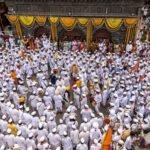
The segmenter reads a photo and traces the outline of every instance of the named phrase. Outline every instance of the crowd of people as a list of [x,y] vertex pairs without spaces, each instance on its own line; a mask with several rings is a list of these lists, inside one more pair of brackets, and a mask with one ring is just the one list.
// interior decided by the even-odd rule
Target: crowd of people
[[142,7],[141,12],[141,19],[140,28],[138,36],[139,39],[143,41],[148,40],[150,39],[150,34],[149,36],[150,30],[149,31],[150,21],[150,9],[149,2],[146,2],[144,6]]
[[[107,51],[107,47],[105,41],[101,42],[96,50],[92,53],[85,48],[81,50],[75,43],[71,48],[65,47],[59,50],[56,43],[51,43],[50,39],[43,35],[40,39],[38,38],[27,46],[27,41],[23,40],[18,41],[12,36],[0,48],[0,149],[3,150],[13,149],[18,150],[111,150],[132,150],[136,147],[148,147],[150,143],[145,137],[149,134],[150,128],[150,43],[137,40],[134,47],[130,41],[123,53],[118,52],[114,53]],[[33,42],[37,47],[32,48]]]

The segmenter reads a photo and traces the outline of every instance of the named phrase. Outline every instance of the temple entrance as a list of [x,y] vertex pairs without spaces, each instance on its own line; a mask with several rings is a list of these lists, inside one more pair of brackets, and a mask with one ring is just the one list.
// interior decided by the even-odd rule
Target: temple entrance
[[68,40],[75,40],[73,39],[80,40],[85,40],[85,36],[82,30],[78,29],[74,29],[71,31],[67,31],[64,29],[60,32],[59,36],[59,40],[63,40],[62,41],[66,40],[70,41]]
[[41,27],[37,27],[34,31],[34,36],[36,37],[40,37],[44,34],[46,34],[48,37],[50,32],[46,27],[39,26]]
[[109,30],[103,29],[99,29],[97,30],[96,30],[93,36],[93,40],[96,41],[98,41],[102,39],[107,39],[105,40],[111,41],[112,39],[111,40],[112,37],[111,32],[107,31]]

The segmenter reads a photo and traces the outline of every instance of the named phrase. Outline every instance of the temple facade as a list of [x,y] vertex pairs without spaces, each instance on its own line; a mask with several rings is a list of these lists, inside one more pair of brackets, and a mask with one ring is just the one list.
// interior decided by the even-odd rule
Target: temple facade
[[[55,17],[82,18],[102,18],[100,19],[114,18],[118,19],[119,18],[123,19],[126,18],[135,18],[139,21],[140,17],[141,8],[143,5],[143,0],[127,0],[129,1],[123,0],[20,0],[5,0],[5,2],[8,7],[8,14],[18,16],[38,16]],[[108,39],[114,42],[125,42],[128,35],[127,34],[129,31],[123,22],[116,30],[109,30],[107,27],[107,23],[104,23],[95,27],[93,24],[91,34],[92,40]],[[62,21],[57,24],[57,32],[58,40],[67,40],[75,38],[78,39],[86,40],[87,36],[87,31],[88,27],[81,26],[77,23],[73,28],[64,28]],[[39,37],[42,33],[46,33],[48,35],[52,33],[51,21],[50,23],[48,18],[43,25],[36,23],[32,24],[32,26],[26,26],[22,25],[20,20],[20,27],[23,35],[31,34]],[[14,32],[17,36],[16,25],[12,24]],[[138,21],[132,31],[132,32],[138,29]],[[134,40],[135,35],[131,35],[128,40]],[[131,30],[130,33],[131,34]]]

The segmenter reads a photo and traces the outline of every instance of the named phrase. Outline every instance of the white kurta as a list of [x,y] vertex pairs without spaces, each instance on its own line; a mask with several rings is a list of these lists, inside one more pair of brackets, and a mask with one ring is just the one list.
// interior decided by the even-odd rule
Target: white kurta
[[62,139],[62,144],[63,150],[73,150],[72,142],[70,137],[65,137],[63,138]]

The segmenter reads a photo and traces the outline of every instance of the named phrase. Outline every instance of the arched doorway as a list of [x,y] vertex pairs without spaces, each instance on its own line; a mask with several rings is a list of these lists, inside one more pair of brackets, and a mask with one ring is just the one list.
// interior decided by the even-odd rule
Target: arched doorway
[[98,40],[105,39],[111,41],[112,35],[110,34],[112,33],[105,29],[99,29],[97,30],[96,30],[93,36],[93,40],[96,41],[100,41]]
[[50,32],[46,27],[41,26],[39,27],[37,27],[34,31],[34,36],[36,37],[40,37],[44,34],[46,34],[48,37]]
[[85,36],[83,31],[81,29],[75,28],[77,29],[74,29],[70,31],[68,31],[64,29],[63,28],[59,34],[59,40],[74,40],[72,39],[81,40],[85,40]]

